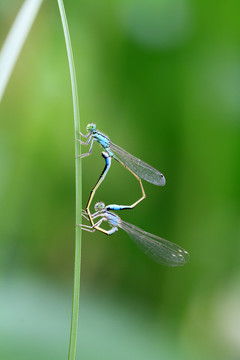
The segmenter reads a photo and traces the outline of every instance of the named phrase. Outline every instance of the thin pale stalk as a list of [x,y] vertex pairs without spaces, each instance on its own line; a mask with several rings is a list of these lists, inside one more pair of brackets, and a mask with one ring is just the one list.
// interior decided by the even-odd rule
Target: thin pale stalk
[[[75,254],[74,277],[73,299],[72,308],[72,312],[71,327],[69,349],[68,360],[74,360],[76,352],[77,333],[78,321],[79,306],[80,286],[80,278],[81,256],[81,227],[77,225],[75,236]],[[77,138],[79,134],[80,128],[80,119],[78,97],[77,85],[74,62],[69,31],[68,26],[66,15],[64,7],[63,0],[58,0],[58,4],[60,12],[64,34],[66,43],[69,66],[71,80],[72,90],[73,104],[74,116],[75,134],[75,138]],[[75,176],[76,174],[76,224],[81,224],[82,193],[82,182],[81,159],[80,157],[76,157]],[[80,154],[80,142],[75,140],[75,156]]]
[[32,25],[34,21],[40,7],[42,0],[25,0],[25,1],[20,9],[16,18],[14,22],[4,43],[0,53],[0,103],[11,75],[22,48],[30,31]]

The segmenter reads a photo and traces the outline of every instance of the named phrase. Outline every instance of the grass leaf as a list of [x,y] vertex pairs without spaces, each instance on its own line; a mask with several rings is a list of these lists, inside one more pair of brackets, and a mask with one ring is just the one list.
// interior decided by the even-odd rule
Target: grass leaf
[[13,24],[2,48],[0,55],[0,103],[13,70],[19,55],[34,21],[40,7],[42,0],[26,0],[23,4]]

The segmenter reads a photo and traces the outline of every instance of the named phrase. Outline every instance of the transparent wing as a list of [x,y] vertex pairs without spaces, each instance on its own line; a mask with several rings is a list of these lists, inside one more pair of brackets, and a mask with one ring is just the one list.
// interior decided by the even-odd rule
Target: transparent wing
[[166,182],[164,175],[160,172],[146,163],[130,154],[126,151],[117,145],[111,142],[110,143],[110,148],[124,164],[138,176],[143,179],[149,182],[159,186],[164,186]]
[[133,225],[121,220],[119,224],[119,227],[126,231],[130,237],[136,244],[145,254],[149,256],[155,261],[163,265],[170,266],[181,266],[189,261],[189,255],[187,251],[177,245],[155,235],[148,233],[137,227]]

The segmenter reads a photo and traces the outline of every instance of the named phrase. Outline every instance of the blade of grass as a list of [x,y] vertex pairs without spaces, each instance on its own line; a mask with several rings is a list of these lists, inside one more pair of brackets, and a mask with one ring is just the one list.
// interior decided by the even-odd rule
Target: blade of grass
[[[74,360],[76,352],[77,331],[78,323],[79,304],[80,290],[80,279],[81,257],[81,227],[77,226],[75,236],[75,254],[74,277],[73,299],[72,306],[72,313],[70,337],[68,360]],[[75,134],[75,138],[79,137],[80,125],[80,119],[78,98],[77,83],[75,71],[74,61],[69,30],[65,11],[64,6],[63,0],[58,0],[58,4],[60,12],[66,45],[68,58],[71,81],[72,88],[73,106],[74,116]],[[76,224],[81,224],[82,193],[82,181],[81,158],[76,156],[75,176],[76,174]],[[79,141],[75,141],[75,156],[80,154],[81,149]]]
[[26,39],[33,23],[40,7],[42,0],[26,0],[19,11],[17,16],[5,41],[0,54],[0,103],[2,98],[10,77],[19,55]]

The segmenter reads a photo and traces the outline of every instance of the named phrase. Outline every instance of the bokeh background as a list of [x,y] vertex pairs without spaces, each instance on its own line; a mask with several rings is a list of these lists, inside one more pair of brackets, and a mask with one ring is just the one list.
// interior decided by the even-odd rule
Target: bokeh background
[[[239,1],[171,0],[87,0],[78,1],[66,0],[65,4],[72,40],[79,90],[81,125],[84,133],[87,124],[93,122],[116,143],[163,172],[167,180],[166,187],[160,188],[144,182],[147,198],[134,211],[121,213],[122,219],[180,245],[189,251],[192,260],[182,268],[167,268],[157,264],[140,252],[121,229],[112,237],[87,233],[83,234],[78,358],[86,360],[100,359],[235,360],[240,358],[240,241],[240,164],[240,98]],[[64,39],[56,1],[45,0],[11,78],[0,107],[0,324],[0,358],[9,360],[48,359],[67,359],[73,277],[75,212],[74,197],[74,139],[71,88]],[[139,184],[122,168],[115,162],[95,198],[97,202],[130,204],[140,196]],[[95,144],[92,157],[83,159],[83,200],[84,204],[104,165],[99,145]],[[2,44],[23,1],[0,2],[0,44]]]

